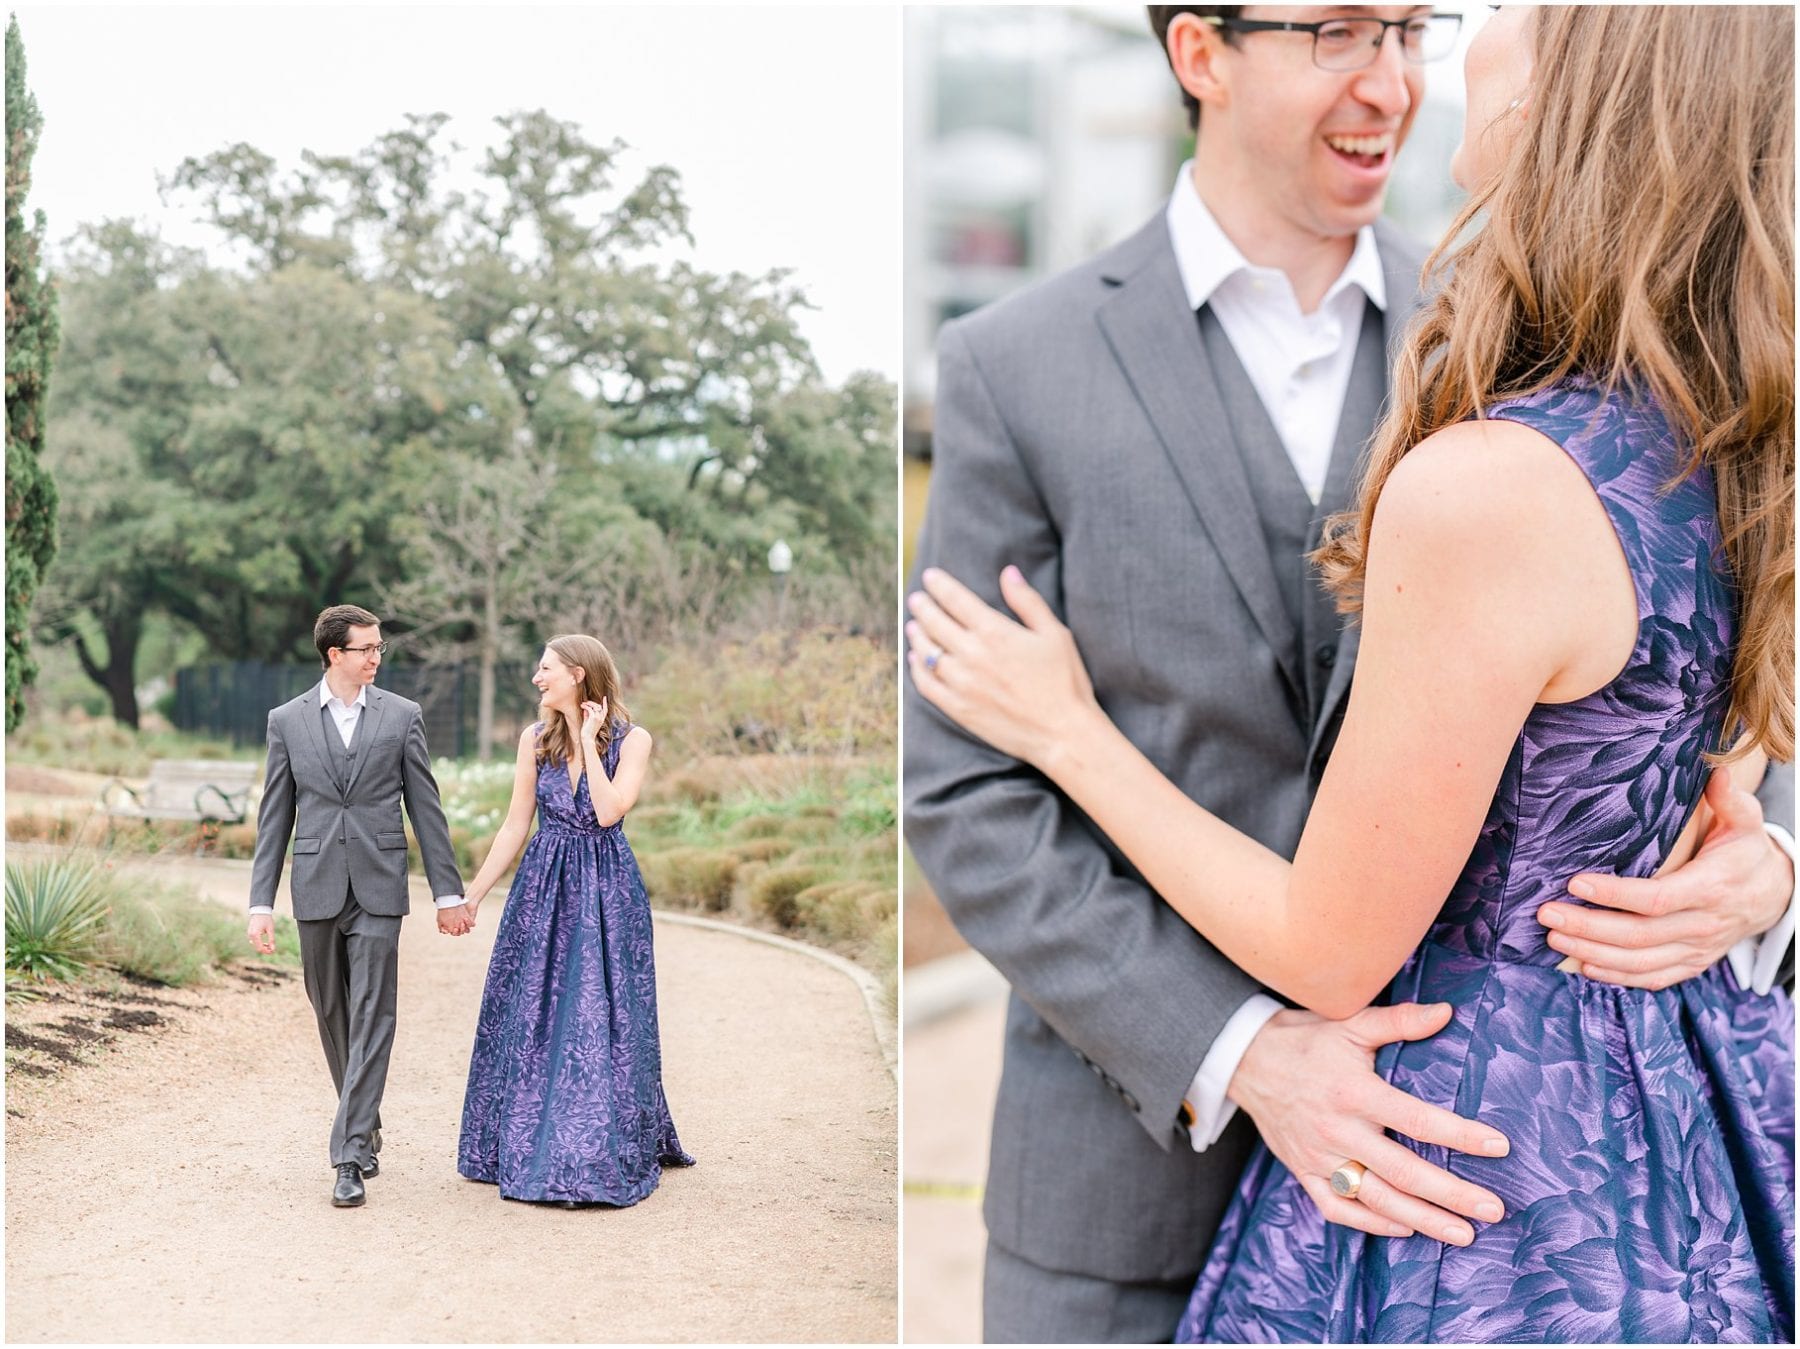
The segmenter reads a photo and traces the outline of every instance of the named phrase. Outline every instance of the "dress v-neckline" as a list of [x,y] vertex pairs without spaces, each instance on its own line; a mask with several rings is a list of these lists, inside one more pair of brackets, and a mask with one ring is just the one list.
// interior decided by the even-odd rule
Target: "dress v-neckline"
[[580,783],[586,778],[587,774],[584,766],[582,772],[571,782],[565,767],[562,773],[565,782],[569,782],[569,792],[572,802],[578,801]]

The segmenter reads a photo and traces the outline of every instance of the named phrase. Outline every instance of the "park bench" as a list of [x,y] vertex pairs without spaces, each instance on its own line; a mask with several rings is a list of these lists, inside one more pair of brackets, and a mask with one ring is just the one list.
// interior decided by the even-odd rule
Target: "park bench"
[[141,788],[134,788],[116,778],[102,790],[100,804],[109,816],[151,821],[162,820],[188,822],[200,825],[199,851],[204,852],[222,824],[241,822],[247,817],[251,793],[258,771],[255,763],[215,760],[158,760],[153,763],[147,783]]

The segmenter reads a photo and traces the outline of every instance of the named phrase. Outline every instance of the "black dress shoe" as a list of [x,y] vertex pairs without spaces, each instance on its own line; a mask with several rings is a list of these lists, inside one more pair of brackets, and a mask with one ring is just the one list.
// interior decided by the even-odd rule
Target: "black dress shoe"
[[372,1155],[368,1164],[360,1168],[363,1179],[373,1178],[379,1174],[379,1160],[378,1155]]
[[360,1168],[356,1162],[347,1162],[336,1166],[336,1180],[332,1196],[332,1205],[338,1207],[352,1207],[364,1205],[366,1196]]

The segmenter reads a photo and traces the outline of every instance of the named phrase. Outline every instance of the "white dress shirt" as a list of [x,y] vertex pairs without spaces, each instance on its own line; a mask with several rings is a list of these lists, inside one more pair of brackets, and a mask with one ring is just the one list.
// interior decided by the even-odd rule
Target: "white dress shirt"
[[[367,705],[367,686],[359,686],[356,697],[347,704],[333,692],[327,678],[322,678],[316,692],[321,708],[330,714],[345,749],[349,748],[362,714]],[[464,902],[462,895],[434,896],[435,906],[439,909],[458,906]],[[249,908],[250,913],[273,913],[273,906],[260,905]]]
[[[1321,494],[1360,337],[1365,301],[1385,311],[1387,300],[1384,277],[1372,227],[1359,230],[1350,259],[1315,310],[1303,314],[1285,272],[1249,263],[1221,228],[1194,186],[1191,160],[1180,168],[1165,215],[1177,265],[1190,308],[1210,305],[1271,420],[1303,486],[1316,504]],[[1194,1117],[1188,1131],[1192,1147],[1200,1152],[1217,1140],[1237,1110],[1225,1093],[1250,1043],[1283,1004],[1267,994],[1256,993],[1237,1009],[1212,1043],[1184,1098]],[[1795,929],[1793,900],[1786,914],[1761,940],[1746,939],[1728,954],[1740,986],[1768,993]],[[1771,823],[1767,831],[1792,858],[1796,847],[1787,831]]]
[[1165,215],[1190,309],[1210,306],[1268,414],[1308,495],[1316,503],[1321,495],[1359,342],[1365,302],[1385,311],[1387,300],[1384,277],[1371,226],[1358,231],[1349,261],[1313,312],[1303,313],[1287,275],[1279,269],[1251,264],[1223,231],[1193,185],[1191,161],[1181,169]]

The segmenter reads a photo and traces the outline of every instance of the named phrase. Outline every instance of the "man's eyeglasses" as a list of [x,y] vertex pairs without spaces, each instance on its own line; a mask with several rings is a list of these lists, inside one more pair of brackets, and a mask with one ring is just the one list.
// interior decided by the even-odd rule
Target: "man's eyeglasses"
[[1308,23],[1207,16],[1205,21],[1222,30],[1237,33],[1268,32],[1302,32],[1312,36],[1314,62],[1320,69],[1336,72],[1356,71],[1374,65],[1390,28],[1398,30],[1402,55],[1408,62],[1419,64],[1443,59],[1454,49],[1463,16],[1452,13],[1435,13],[1394,20],[1369,17],[1351,17]]
[[337,648],[348,654],[366,655],[372,653],[382,656],[387,650],[389,646],[385,643],[360,646]]

